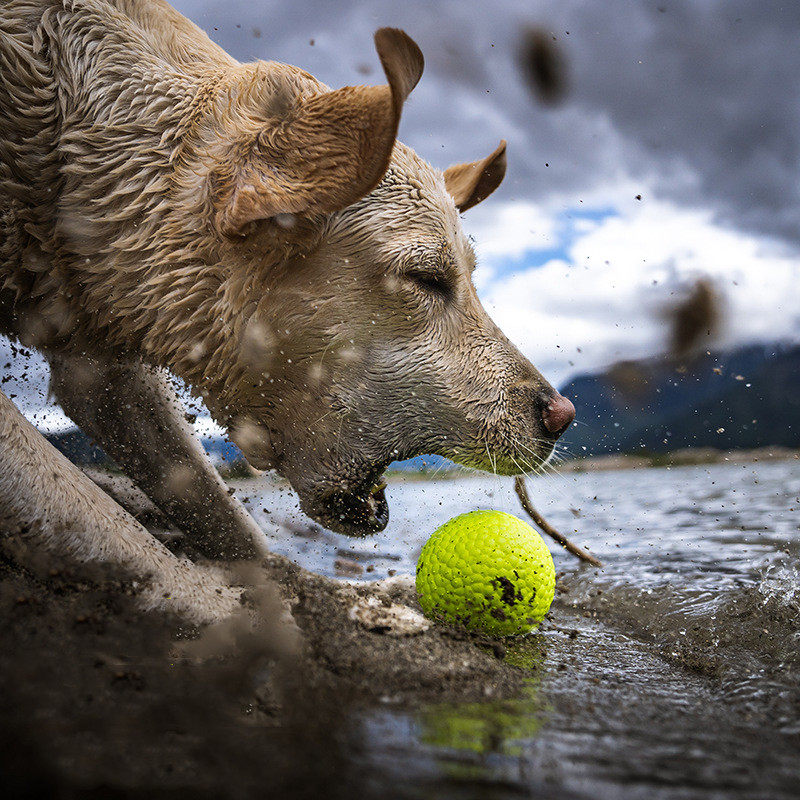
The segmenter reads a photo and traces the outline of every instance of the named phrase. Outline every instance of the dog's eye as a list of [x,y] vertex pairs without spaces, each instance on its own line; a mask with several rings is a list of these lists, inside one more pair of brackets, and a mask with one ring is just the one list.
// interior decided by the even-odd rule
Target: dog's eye
[[443,273],[426,269],[414,269],[406,271],[406,277],[420,288],[431,294],[436,294],[442,296],[449,296],[452,292],[452,284],[448,277]]

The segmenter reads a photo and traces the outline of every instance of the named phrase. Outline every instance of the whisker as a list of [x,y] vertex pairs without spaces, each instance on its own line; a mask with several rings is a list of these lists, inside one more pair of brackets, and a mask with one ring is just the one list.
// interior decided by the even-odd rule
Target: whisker
[[310,427],[314,427],[316,425],[324,419],[332,414],[343,414],[343,412],[333,409],[329,409],[311,424]]
[[487,454],[487,457],[491,466],[492,466],[492,471],[495,476],[497,476],[496,460],[492,456],[489,445],[488,441],[485,441],[484,443]]
[[530,464],[533,469],[529,471],[536,471],[538,467],[543,464],[543,459],[535,450],[508,434],[503,434],[512,449],[530,456],[530,460],[525,458],[526,463]]
[[432,474],[430,475],[430,479],[434,479],[437,475],[440,472],[444,469],[446,462],[442,461],[434,470]]
[[[512,461],[517,467],[526,466],[525,474],[532,474],[543,476],[548,474],[557,475],[562,481],[568,480],[558,469],[559,462],[565,460],[555,446],[546,460],[542,460],[541,456],[529,446],[511,435],[504,432],[503,436],[510,446],[520,457],[519,461],[515,457],[511,456]],[[534,461],[521,457],[522,453],[530,455]],[[534,443],[547,441],[538,438]],[[523,464],[519,465],[521,460]]]
[[530,466],[526,462],[524,465],[520,465],[520,464],[512,454],[511,459],[519,471],[520,475],[529,474],[531,471]]
[[[542,469],[544,464],[539,457],[535,457],[535,461],[521,456],[519,461],[512,454],[511,458],[515,465],[524,469],[524,474],[542,474]],[[516,449],[521,450],[518,443],[512,441],[511,444]],[[522,465],[520,465],[520,461],[522,461]]]

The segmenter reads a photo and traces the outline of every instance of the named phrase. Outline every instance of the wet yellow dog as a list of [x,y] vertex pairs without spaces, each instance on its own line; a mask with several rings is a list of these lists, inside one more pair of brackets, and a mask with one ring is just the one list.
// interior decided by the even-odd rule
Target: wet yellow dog
[[[330,89],[301,69],[272,62],[238,63],[162,0],[6,0],[0,17],[0,332],[44,353],[52,368],[52,391],[72,419],[97,441],[206,557],[224,560],[256,557],[265,551],[263,534],[217,476],[185,421],[165,371],[178,375],[198,395],[255,467],[276,470],[291,482],[306,513],[334,531],[361,536],[384,528],[389,516],[380,476],[391,461],[423,453],[437,453],[471,466],[513,475],[541,467],[575,411],[507,340],[482,309],[471,280],[475,259],[458,216],[495,190],[505,173],[505,144],[481,161],[438,171],[396,140],[402,105],[422,74],[423,58],[415,43],[399,29],[380,29],[374,39],[388,84]],[[173,555],[31,427],[6,396],[0,394],[0,530],[37,548],[45,547],[83,559],[119,564],[148,579],[141,596],[143,605],[168,607],[196,622],[221,618],[237,605],[239,589],[224,586],[214,571]]]

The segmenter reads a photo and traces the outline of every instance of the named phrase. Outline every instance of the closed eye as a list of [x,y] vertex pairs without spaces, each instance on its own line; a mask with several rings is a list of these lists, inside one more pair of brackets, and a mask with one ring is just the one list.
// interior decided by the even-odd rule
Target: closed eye
[[451,295],[453,289],[451,280],[443,273],[436,271],[417,269],[406,270],[406,277],[424,291],[431,294],[435,294],[445,297]]

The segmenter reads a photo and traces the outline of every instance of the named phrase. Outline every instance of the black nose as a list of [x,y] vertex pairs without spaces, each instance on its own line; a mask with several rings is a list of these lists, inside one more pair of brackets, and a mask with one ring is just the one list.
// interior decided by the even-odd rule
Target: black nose
[[557,438],[566,430],[573,421],[575,416],[575,409],[573,403],[565,397],[559,394],[555,394],[547,403],[542,412],[542,418],[546,430]]

